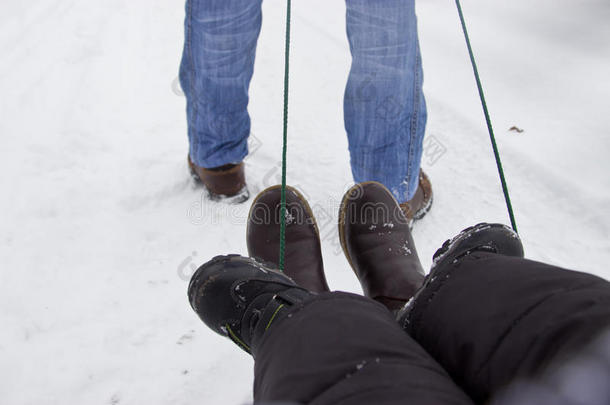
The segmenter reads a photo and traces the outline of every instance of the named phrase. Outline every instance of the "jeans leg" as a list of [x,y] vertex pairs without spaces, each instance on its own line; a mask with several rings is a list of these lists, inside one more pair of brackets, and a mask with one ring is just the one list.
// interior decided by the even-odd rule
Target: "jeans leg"
[[414,405],[472,405],[471,401],[455,384],[443,369],[411,338],[402,331],[386,308],[370,299],[346,293],[324,293],[304,302],[284,318],[277,321],[267,333],[257,350],[255,361],[254,401],[292,401],[314,405],[331,404],[375,404],[379,405],[404,403]]
[[352,64],[345,93],[344,106],[345,125],[348,136],[353,177],[356,182],[373,180],[381,182],[389,188],[400,203],[411,199],[417,189],[427,113],[425,101],[422,91],[423,77],[414,0],[347,0],[347,30],[352,58]]
[[180,70],[180,82],[187,99],[187,117],[191,159],[199,166],[209,168],[240,162],[247,154],[247,141],[250,130],[250,119],[247,109],[249,99],[248,90],[253,71],[257,41],[260,30],[262,18],[261,8],[262,0],[187,0],[186,5],[185,32],[185,41]]
[[403,326],[449,373],[460,386],[478,403],[483,403],[517,378],[533,378],[555,369],[581,350],[610,324],[610,283],[598,277],[520,258],[478,252],[473,253],[458,261],[433,270],[429,283],[414,299],[409,315],[403,321]]

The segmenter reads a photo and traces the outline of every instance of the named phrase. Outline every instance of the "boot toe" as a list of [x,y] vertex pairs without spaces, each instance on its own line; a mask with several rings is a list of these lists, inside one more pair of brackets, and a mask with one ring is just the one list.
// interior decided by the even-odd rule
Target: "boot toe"
[[[286,186],[286,207],[287,211],[286,222],[285,266],[284,273],[290,277],[299,285],[313,292],[320,292],[329,291],[324,272],[319,233],[317,224],[313,213],[305,198],[294,188]],[[277,185],[269,188],[261,192],[255,199],[248,215],[247,234],[247,244],[249,255],[259,260],[263,260],[279,266],[280,244],[281,187]]]
[[432,268],[441,267],[445,264],[458,260],[473,251],[486,251],[509,256],[524,257],[524,252],[522,243],[517,233],[512,229],[504,224],[490,223],[481,223],[465,229],[453,238],[445,242],[441,248],[436,251],[433,257],[433,261]]
[[213,330],[222,335],[227,336],[227,325],[237,325],[240,321],[247,306],[248,301],[253,297],[264,292],[270,292],[296,286],[294,282],[288,277],[252,259],[236,255],[229,255],[225,256],[218,256],[201,266],[192,276],[188,289],[188,296],[191,306],[205,324]]

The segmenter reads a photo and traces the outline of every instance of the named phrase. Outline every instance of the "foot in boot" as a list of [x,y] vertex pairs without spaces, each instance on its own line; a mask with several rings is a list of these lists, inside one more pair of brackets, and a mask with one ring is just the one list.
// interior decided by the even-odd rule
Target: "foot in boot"
[[246,184],[244,166],[243,162],[236,164],[229,164],[214,168],[203,168],[193,163],[189,154],[188,162],[191,174],[196,181],[202,183],[208,191],[209,195],[212,200],[220,200],[235,203],[241,203],[245,201],[249,198],[249,193]]
[[194,273],[188,287],[188,296],[191,306],[205,324],[216,332],[233,340],[237,345],[250,354],[254,354],[263,336],[272,324],[284,317],[291,306],[311,296],[309,292],[299,287],[287,276],[252,259],[234,255],[216,257],[203,265]]
[[498,224],[481,223],[465,229],[453,238],[446,241],[433,255],[433,262],[430,272],[426,278],[424,283],[417,293],[412,301],[397,313],[397,320],[405,330],[409,327],[411,310],[419,298],[433,281],[439,278],[448,276],[451,270],[451,266],[471,254],[477,252],[486,252],[508,256],[523,257],[524,253],[521,241],[517,233],[506,225]]
[[412,199],[401,204],[400,205],[406,217],[409,222],[409,226],[412,228],[414,222],[424,217],[431,208],[433,200],[433,194],[431,184],[429,178],[424,171],[420,169],[418,187],[415,194]]
[[[313,213],[304,197],[294,188],[286,186],[286,230],[285,261],[284,272],[300,286],[317,293],[329,290],[324,273],[319,232]],[[249,212],[247,228],[247,246],[250,257],[279,266],[280,238],[281,192],[281,186],[272,186],[259,194],[255,199]]]
[[402,307],[413,295],[423,282],[424,274],[409,227],[408,221],[399,205],[387,188],[377,182],[364,182],[353,187],[344,195],[339,214],[339,231],[341,246],[352,268],[356,274],[367,297],[377,300],[393,311]]
[[438,267],[443,267],[448,264],[455,262],[475,251],[482,251],[517,257],[523,257],[524,255],[522,243],[517,233],[508,226],[501,224],[481,223],[465,229],[453,238],[445,241],[441,248],[437,250],[433,256],[433,261],[431,273]]

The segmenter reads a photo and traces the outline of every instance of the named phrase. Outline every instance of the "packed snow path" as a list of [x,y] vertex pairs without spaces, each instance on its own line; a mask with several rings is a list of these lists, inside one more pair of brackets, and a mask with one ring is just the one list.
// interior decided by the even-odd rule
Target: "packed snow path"
[[[26,2],[4,2],[0,7],[0,131],[2,142],[0,165],[2,235],[0,241],[0,401],[4,404],[236,404],[251,401],[252,361],[234,345],[213,334],[194,316],[186,300],[187,279],[193,267],[220,253],[246,253],[244,225],[249,203],[230,207],[206,201],[188,176],[184,103],[176,79],[182,44],[183,4],[170,0],[85,2],[73,0],[34,0]],[[511,1],[463,0],[505,167],[516,215],[528,257],[609,277],[610,129],[608,67],[610,63],[610,4],[605,0],[569,1],[565,0]],[[482,221],[509,222],[453,0],[427,0],[417,4],[430,117],[423,165],[432,179],[436,198],[431,212],[416,228],[413,235],[426,268],[439,244],[466,226]],[[288,182],[306,193],[318,217],[329,284],[335,289],[359,292],[359,285],[338,248],[336,221],[339,200],[351,181],[342,117],[342,96],[349,66],[343,1],[309,0],[294,3]],[[247,159],[247,175],[253,195],[279,178],[282,96],[284,2],[269,0],[264,3],[264,26],[260,41],[250,109],[253,119],[252,155]]]

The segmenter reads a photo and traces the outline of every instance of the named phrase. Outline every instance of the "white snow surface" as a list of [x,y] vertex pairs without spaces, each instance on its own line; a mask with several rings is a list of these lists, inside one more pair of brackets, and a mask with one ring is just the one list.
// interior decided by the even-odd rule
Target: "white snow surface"
[[[245,220],[250,203],[232,206],[207,201],[188,175],[185,103],[176,81],[183,38],[183,3],[169,0],[127,1],[35,0],[0,4],[0,128],[1,140],[0,259],[0,404],[189,404],[250,403],[253,361],[230,342],[212,333],[194,314],[185,298],[189,273],[216,254],[245,253]],[[610,150],[610,3],[606,0],[561,0],[515,1],[462,0],[486,93],[527,257],[609,277]],[[436,198],[431,212],[415,228],[414,237],[425,268],[442,242],[467,226],[483,221],[509,222],[467,53],[453,0],[419,1],[418,10],[429,113],[428,142],[423,165],[433,183]],[[342,98],[350,61],[345,33],[345,5],[343,1],[311,0],[294,2],[288,181],[307,195],[318,216],[328,280],[333,290],[362,291],[338,248],[336,224],[339,199],[352,182],[342,114]],[[252,154],[247,160],[248,181],[253,195],[278,180],[281,142],[284,1],[264,2],[264,23],[251,90]],[[508,131],[514,125],[525,132]]]

